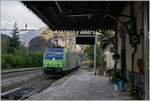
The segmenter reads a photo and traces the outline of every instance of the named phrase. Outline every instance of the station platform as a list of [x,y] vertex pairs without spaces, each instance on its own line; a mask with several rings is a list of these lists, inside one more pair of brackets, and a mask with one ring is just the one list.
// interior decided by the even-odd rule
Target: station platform
[[94,73],[87,70],[86,65],[83,66],[74,72],[63,78],[59,80],[54,83],[48,88],[42,92],[34,95],[28,98],[28,100],[133,100],[134,98],[127,93],[118,93],[114,91],[113,84],[109,81],[108,77],[96,75],[94,75]]

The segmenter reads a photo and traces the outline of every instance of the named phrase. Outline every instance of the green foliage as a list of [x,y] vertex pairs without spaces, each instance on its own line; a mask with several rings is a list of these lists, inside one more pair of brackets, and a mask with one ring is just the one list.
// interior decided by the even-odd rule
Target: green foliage
[[118,71],[115,73],[114,74],[112,78],[112,81],[115,82],[116,82],[116,81],[121,79],[121,76],[119,71]]
[[25,56],[25,66],[32,66],[33,62],[32,57],[28,56]]
[[16,57],[12,54],[6,54],[2,55],[2,60],[6,62],[3,63],[6,63],[6,67],[8,65],[15,66],[16,64]]
[[94,46],[89,46],[87,49],[88,58],[89,60],[93,60],[94,58]]
[[17,56],[16,59],[16,67],[20,68],[21,67],[23,66],[24,68],[25,64],[25,60],[24,57]]
[[1,39],[1,50],[2,54],[9,52],[8,51],[9,45],[9,41],[4,39]]
[[30,54],[31,58],[32,56],[32,65],[35,66],[42,66],[43,60],[43,53],[45,52],[37,52],[35,53]]
[[9,43],[9,47],[8,52],[10,53],[14,53],[15,51],[16,50],[20,48],[20,46],[19,35],[17,34],[18,32],[17,23],[15,22],[14,26],[14,30],[12,34],[12,38],[10,38]]
[[17,25],[15,22],[14,26],[15,28],[12,34],[12,38],[11,38],[8,40],[2,40],[2,48],[3,46],[2,52],[2,56],[1,60],[2,65],[2,69],[17,68],[33,67],[37,67],[42,66],[43,61],[43,57],[44,51],[34,52],[30,50],[29,49],[27,53],[27,48],[26,48],[20,43],[19,38],[18,32],[17,29]]
[[16,50],[14,54],[10,53],[8,53],[2,54],[2,69],[13,68],[19,68],[34,67],[38,67],[42,66],[43,60],[43,56],[44,52],[42,51],[38,52],[34,52],[30,51],[29,52],[27,56],[24,51],[20,50]]
[[112,78],[112,82],[115,83],[119,80],[123,80],[124,82],[128,82],[127,81],[126,77],[123,77],[123,72],[122,74],[120,70],[117,70],[114,74]]
[[115,35],[113,31],[106,31],[105,34],[111,38],[115,36],[113,35]]
[[97,45],[96,47],[97,51],[96,50],[97,53],[97,57],[96,55],[97,62],[96,60],[98,66],[99,65],[105,65],[105,57],[103,49],[101,48]]
[[[103,54],[103,49],[101,49],[97,44],[96,49],[96,64],[99,65],[104,65],[105,63],[104,59],[105,57],[104,52]],[[90,67],[93,67],[94,57],[94,46],[89,46],[87,49],[87,51],[89,62]]]
[[6,66],[6,61],[3,59],[2,58],[1,65],[4,69]]

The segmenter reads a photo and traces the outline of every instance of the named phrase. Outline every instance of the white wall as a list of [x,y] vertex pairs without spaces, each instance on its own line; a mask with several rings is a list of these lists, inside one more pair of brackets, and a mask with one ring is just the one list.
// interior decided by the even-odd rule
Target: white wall
[[114,67],[114,61],[113,57],[112,57],[114,53],[111,53],[110,51],[110,47],[108,46],[106,51],[104,53],[106,57],[105,58],[106,64],[106,68],[109,69],[113,69]]

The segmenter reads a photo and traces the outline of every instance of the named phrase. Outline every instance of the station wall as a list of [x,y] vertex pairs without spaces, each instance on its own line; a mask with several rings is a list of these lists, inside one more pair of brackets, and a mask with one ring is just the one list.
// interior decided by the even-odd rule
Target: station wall
[[[134,15],[136,18],[136,31],[135,33],[140,35],[140,44],[137,45],[137,50],[135,54],[134,63],[134,72],[142,72],[138,65],[138,61],[143,60],[144,60],[144,49],[143,44],[144,40],[143,35],[144,37],[144,33],[143,28],[144,30],[143,22],[144,18],[143,20],[143,11],[144,11],[143,7],[143,3],[138,1],[139,2],[135,2],[133,3],[134,11]],[[132,54],[134,50],[134,49],[130,43],[129,40],[129,35],[124,27],[120,24],[117,25],[118,41],[118,53],[121,54],[121,43],[122,37],[125,37],[125,43],[126,59],[126,68],[127,70],[125,71],[131,71],[132,63]],[[120,17],[119,19],[125,23],[126,23],[126,24],[130,30],[131,27],[131,22],[130,24],[131,19],[130,18],[126,18]],[[122,14],[126,15],[130,15],[130,5],[126,7],[122,13]],[[119,60],[118,66],[119,66],[118,68],[122,67],[121,66],[121,64]],[[144,65],[142,68],[144,69]]]

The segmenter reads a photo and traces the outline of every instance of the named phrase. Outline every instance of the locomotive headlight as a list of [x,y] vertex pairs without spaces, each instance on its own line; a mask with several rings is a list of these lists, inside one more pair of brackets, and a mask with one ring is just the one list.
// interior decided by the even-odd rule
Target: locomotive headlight
[[55,60],[55,58],[52,58],[52,60]]
[[59,66],[60,67],[62,67],[61,63]]

